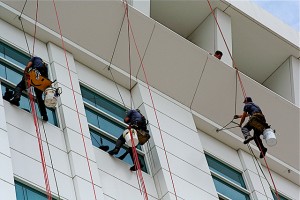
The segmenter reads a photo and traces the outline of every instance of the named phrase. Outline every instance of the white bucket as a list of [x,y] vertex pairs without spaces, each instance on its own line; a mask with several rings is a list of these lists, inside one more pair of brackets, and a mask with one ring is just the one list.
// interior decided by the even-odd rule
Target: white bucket
[[266,129],[265,129],[263,133],[263,138],[265,139],[268,146],[273,146],[277,144],[277,142],[274,130],[273,130],[270,128]]
[[[127,129],[123,132],[123,136],[126,141],[127,145],[130,147],[132,147],[132,145],[130,133],[129,129]],[[138,145],[139,139],[138,141],[137,132],[136,130],[131,128],[131,130],[133,141],[135,146]]]
[[56,106],[57,102],[56,89],[51,87],[47,88],[44,92],[45,95],[44,100],[45,106],[50,107],[48,108],[52,108]]

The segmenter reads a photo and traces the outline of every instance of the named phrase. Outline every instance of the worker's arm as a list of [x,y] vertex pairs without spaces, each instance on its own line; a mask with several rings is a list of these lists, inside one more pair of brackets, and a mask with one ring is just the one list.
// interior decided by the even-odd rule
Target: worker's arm
[[125,117],[124,120],[125,123],[129,123],[130,122],[130,118],[129,117]]
[[241,127],[245,120],[245,118],[249,115],[245,112],[243,112],[243,113],[240,118],[241,118],[240,122],[239,127]]
[[31,61],[29,62],[28,62],[27,66],[25,68],[24,72],[25,74],[28,73],[29,70],[33,63]]

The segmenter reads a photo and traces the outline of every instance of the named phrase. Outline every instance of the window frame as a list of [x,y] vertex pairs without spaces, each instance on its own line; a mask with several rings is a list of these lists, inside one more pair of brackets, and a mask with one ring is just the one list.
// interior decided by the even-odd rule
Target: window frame
[[[23,187],[21,188],[25,188],[31,191],[31,192],[35,192],[35,193],[45,197],[45,200],[47,200],[48,199],[46,191],[45,191],[39,186],[34,185],[22,180],[16,177],[15,177],[14,181],[14,185],[15,189],[16,199],[18,200],[17,197],[17,192],[16,187],[17,185]],[[59,199],[55,194],[51,193],[52,199],[55,200]],[[24,193],[24,190],[23,191]]]
[[[244,173],[240,170],[238,169],[234,166],[224,160],[222,160],[210,153],[206,151],[205,150],[204,154],[209,156],[211,157],[222,164],[228,167],[241,174],[242,177],[246,188],[242,188],[244,187],[238,185],[232,181],[213,171],[209,168],[212,178],[215,177],[223,181],[227,184],[233,187],[239,191],[248,195],[250,200],[251,200],[251,194],[249,190],[248,191],[249,186],[245,177]],[[221,198],[230,200],[232,199],[228,197],[221,193],[220,194],[217,190],[217,193],[220,199]],[[206,157],[207,165],[208,163],[207,159]]]
[[[124,131],[128,125],[124,122],[109,114],[105,112],[93,105],[83,100],[83,104],[85,110],[85,106],[86,107],[91,110],[98,114],[103,116],[124,127]],[[93,93],[116,105],[123,108],[126,111],[130,109],[121,104],[114,99],[110,98],[106,95],[100,92],[88,85],[80,81],[80,88],[83,87]],[[116,142],[118,138],[112,134],[111,134],[88,122],[89,131],[90,129],[98,134],[108,138]],[[149,161],[146,155],[145,149],[146,148],[141,145],[140,144],[141,150],[138,148],[136,148],[138,155],[143,157],[146,165],[147,172],[143,171],[144,172],[148,174],[150,174],[149,165],[148,166]],[[129,146],[125,143],[122,148],[129,148]],[[130,164],[124,161],[122,161],[128,164]]]
[[[276,191],[274,190],[276,189],[270,188],[272,195],[273,199],[276,200],[277,200]],[[285,198],[287,200],[292,200],[292,199],[283,194],[278,191],[278,192],[280,199],[283,198]]]

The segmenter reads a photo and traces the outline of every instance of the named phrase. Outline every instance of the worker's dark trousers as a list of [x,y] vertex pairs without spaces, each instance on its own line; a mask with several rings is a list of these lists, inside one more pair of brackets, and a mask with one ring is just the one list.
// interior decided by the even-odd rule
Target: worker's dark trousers
[[[42,99],[43,91],[40,90],[36,88],[34,88],[35,93],[40,112],[42,116],[47,116],[46,108],[44,102],[43,97]],[[26,89],[26,83],[24,78],[24,76],[20,82],[19,82],[14,91],[14,93],[12,101],[19,102],[22,94],[22,91]]]

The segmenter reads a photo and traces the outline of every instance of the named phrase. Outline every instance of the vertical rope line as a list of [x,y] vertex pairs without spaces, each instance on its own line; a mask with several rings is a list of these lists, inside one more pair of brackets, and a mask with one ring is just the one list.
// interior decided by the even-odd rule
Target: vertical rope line
[[178,199],[177,195],[173,178],[168,159],[164,142],[162,135],[162,133],[160,125],[158,118],[157,111],[155,106],[154,101],[151,90],[150,89],[149,83],[143,62],[137,45],[130,21],[131,20],[128,20],[131,34],[132,35],[135,47],[136,50],[141,63],[144,75],[148,90],[151,100],[152,105],[154,110],[154,112],[158,126],[163,147],[163,148],[165,155],[169,172],[172,184],[174,191],[175,198]]
[[[233,66],[236,70],[236,71],[240,84],[243,93],[244,99],[247,96],[246,93],[245,89],[242,82],[239,72],[232,55],[230,51],[224,36],[217,19],[210,3],[210,0],[207,0],[208,3],[211,11],[216,22],[219,30],[222,36],[223,40],[225,44],[229,54],[232,60],[233,64]],[[264,156],[264,160],[265,162],[269,173],[273,184],[275,189],[278,200],[280,200],[279,195],[277,190],[271,173],[266,160],[265,155]],[[263,155],[262,148],[260,146],[260,144],[258,145],[261,152]]]
[[[32,88],[30,88],[30,84],[29,79],[27,83],[26,78],[25,79],[25,84],[27,88],[29,91],[30,106],[31,106],[34,123],[38,140],[40,154],[43,170],[44,179],[45,183],[48,200],[50,200],[53,198],[52,197],[49,180],[46,163],[42,144],[42,140],[38,122],[38,119],[35,107],[33,95]],[[35,25],[34,26],[34,33],[33,50],[32,55],[33,57],[34,53],[36,38],[37,25],[38,17],[38,12],[39,4],[38,0],[36,2]],[[25,33],[23,25],[22,24],[23,31],[25,35]],[[25,37],[25,38],[27,42],[26,35]],[[25,6],[24,4],[24,6],[23,9]]]
[[46,132],[45,129],[44,124],[42,121],[42,125],[44,133],[47,146],[49,152],[49,156],[51,164],[52,169],[54,176],[55,183],[58,195],[59,200],[61,199],[60,196],[58,185],[56,175],[54,168],[53,162],[51,154],[49,145]]
[[116,87],[122,102],[124,107],[126,107],[124,100],[122,96],[119,88],[112,73],[111,69],[110,68],[108,69],[112,77],[114,83]]
[[[139,177],[140,189],[143,195],[145,200],[148,200],[148,196],[146,188],[142,174],[139,161],[138,156],[135,145],[133,140],[131,127],[129,125],[129,131],[131,139],[132,147],[132,152],[134,159],[134,164],[137,171],[136,172],[137,176]],[[126,1],[125,7],[125,11],[127,19],[127,24],[128,42],[129,54],[128,56],[130,76],[130,98],[131,110],[133,105],[132,90],[132,74],[131,55],[131,47],[130,42],[131,44],[130,35],[130,24],[128,10],[128,4]]]
[[55,0],[52,0],[55,11],[57,21],[60,35],[61,40],[63,49],[68,71],[71,87],[74,101],[76,109],[77,116],[79,123],[81,134],[85,152],[86,159],[88,166],[89,173],[91,181],[95,200],[97,200],[96,192],[95,190],[95,186],[91,170],[91,168],[88,155],[87,153],[87,149],[83,132],[80,116],[78,109],[77,100],[76,100],[74,88],[70,70],[69,64],[68,60],[65,46],[61,28],[59,19],[58,14],[57,8],[56,7]]
[[271,173],[270,169],[266,160],[265,154],[263,153],[261,145],[258,143],[258,146],[261,152],[261,154],[265,157],[263,157],[267,168],[271,179],[273,185],[276,193],[277,199],[280,200],[280,199],[276,186]]
[[[154,23],[154,25],[152,29],[152,31],[150,35],[150,37],[148,41],[147,45],[145,49],[145,53],[144,54],[142,60],[143,61],[149,46],[151,40],[156,26],[156,23]],[[141,68],[141,62],[138,69],[138,70],[135,77],[137,78],[138,75]]]
[[131,45],[130,34],[129,19],[128,8],[128,4],[124,4],[126,5],[125,14],[126,12],[127,22],[127,32],[128,36],[127,34],[128,40],[128,60],[129,64],[130,78],[129,77],[130,81],[130,105],[132,110],[133,102],[132,104],[133,99],[132,94],[132,71],[131,54]]
[[[252,152],[253,156],[251,156],[255,166],[257,172],[261,183],[264,191],[265,195],[267,198],[268,199],[266,191],[263,185],[262,179],[261,178],[259,174],[259,171],[256,165],[258,165],[261,170],[261,171],[265,178],[267,182],[271,189],[271,186],[268,181],[263,171],[260,166],[254,153],[252,150],[252,147],[251,149],[249,142],[247,145],[249,150]],[[256,159],[256,163],[255,161]]]
[[26,0],[23,6],[21,13],[19,17],[21,18],[22,15],[28,0]]
[[236,70],[235,77],[235,102],[234,111],[235,109],[234,114],[235,116],[237,113],[237,72]]
[[46,191],[48,199],[48,200],[52,200],[51,190],[50,187],[49,180],[48,176],[46,163],[43,149],[42,140],[38,122],[38,120],[33,97],[32,88],[30,88],[30,83],[29,79],[27,82],[25,79],[25,84],[27,87],[29,91],[28,94],[29,92],[30,105],[32,110],[32,114],[36,131],[38,142],[40,154],[42,165],[43,172],[45,185],[46,187]]
[[137,145],[134,142],[132,134],[132,130],[130,126],[128,127],[131,140],[132,148],[132,152],[134,159],[134,163],[136,170],[136,172],[139,178],[139,180],[141,184],[141,190],[144,197],[144,199],[148,200],[148,195],[145,185],[141,170],[140,164],[139,161],[138,156],[135,145]]
[[204,66],[201,72],[201,74],[199,80],[197,84],[196,90],[195,91],[191,102],[190,107],[191,108],[194,101],[194,99],[196,95],[197,91],[201,81],[204,71],[205,70],[208,59],[208,56],[205,62]]
[[37,2],[36,5],[36,11],[35,20],[34,33],[34,37],[33,46],[32,57],[34,55],[35,47],[36,37],[37,25],[38,15],[38,11],[39,5],[38,0],[35,2]]
[[25,39],[26,44],[27,46],[28,52],[31,56],[29,45],[27,39],[27,38],[23,24],[21,17],[21,16],[20,14],[19,19],[21,23],[22,28]]
[[126,13],[125,11],[123,17],[122,21],[118,34],[117,39],[115,43],[114,49],[112,55],[108,68],[109,71],[112,77],[114,83],[117,89],[118,93],[120,97],[124,107],[126,107],[125,103],[120,91],[118,86],[112,73],[111,68],[111,64],[112,64],[116,49],[119,39],[123,25]]
[[[226,47],[229,54],[231,58],[233,63],[233,66],[237,71],[238,69],[236,65],[232,55],[229,48],[224,36],[219,24],[214,12],[211,5],[209,0],[206,1],[208,2],[211,12],[212,13],[218,28],[220,32]],[[240,85],[245,99],[246,95],[247,96],[240,76],[238,72],[238,74]]]

